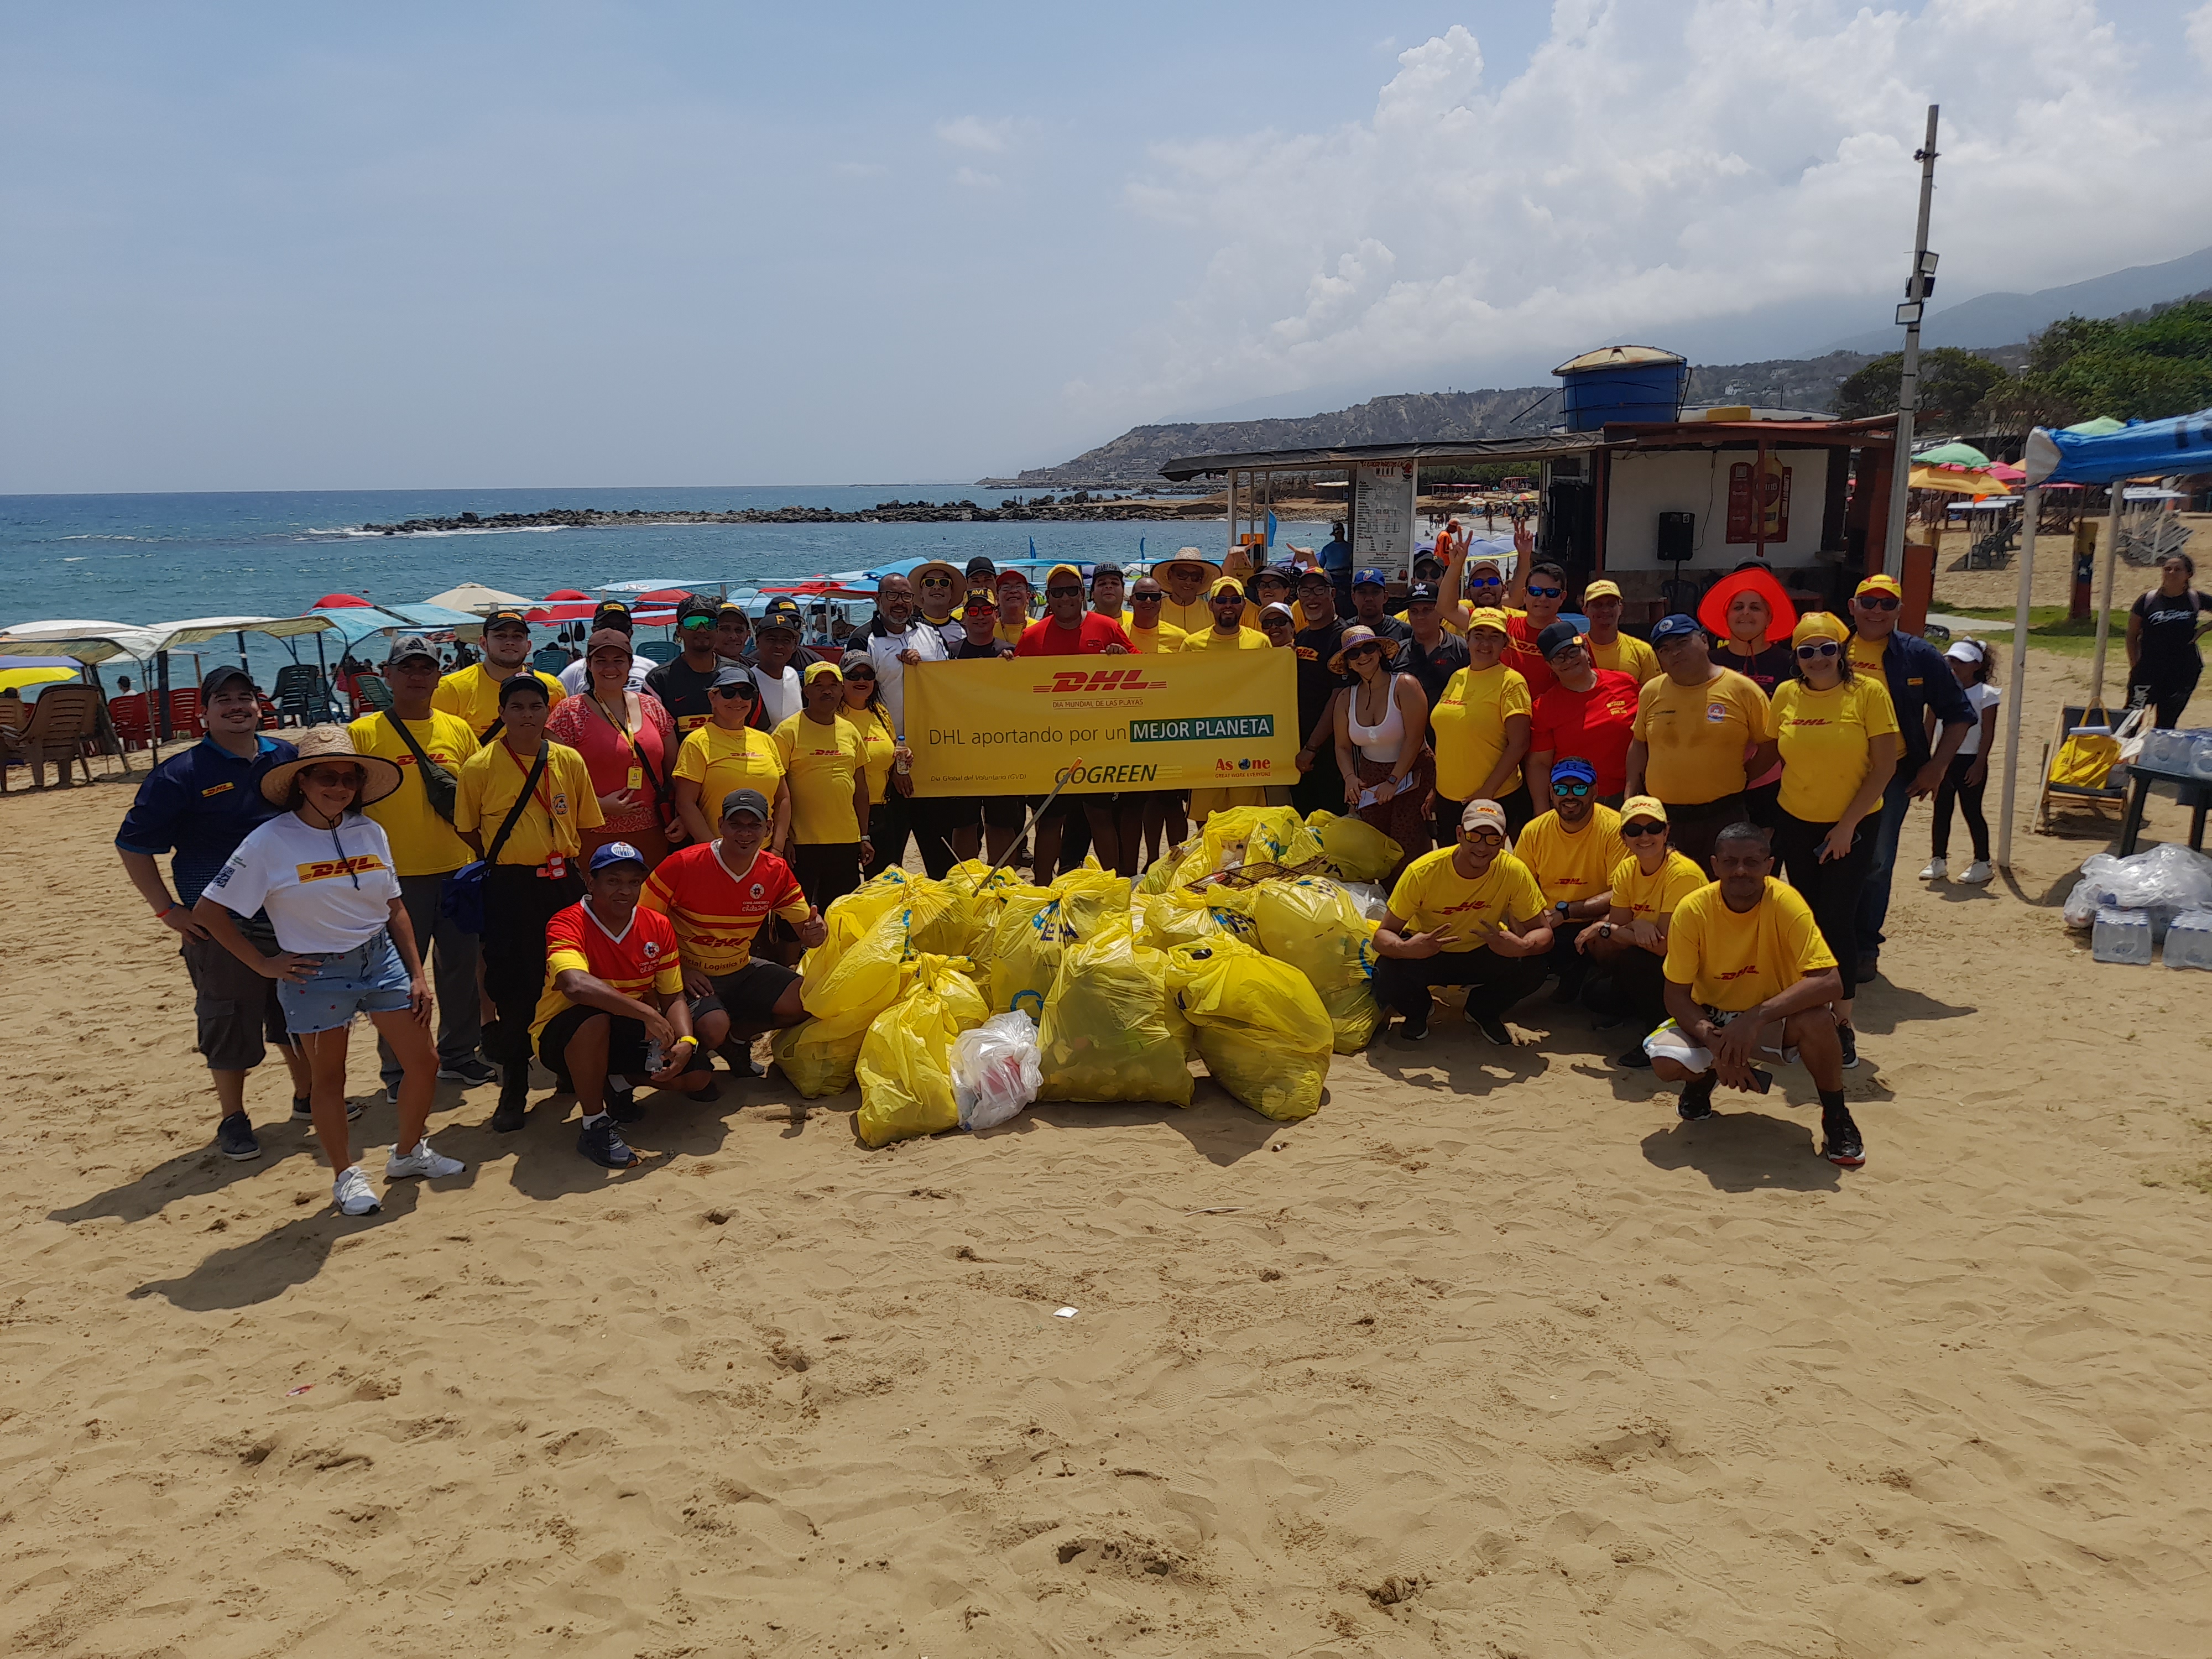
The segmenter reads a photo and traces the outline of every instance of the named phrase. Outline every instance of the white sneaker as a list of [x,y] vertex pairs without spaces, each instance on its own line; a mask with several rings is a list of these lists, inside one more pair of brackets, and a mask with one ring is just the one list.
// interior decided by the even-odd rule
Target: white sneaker
[[437,1178],[464,1173],[465,1164],[434,1152],[425,1138],[419,1140],[412,1151],[402,1155],[396,1146],[387,1162],[386,1173],[388,1180],[412,1177]]
[[1970,865],[1960,879],[1963,884],[1985,884],[1991,881],[1993,875],[1991,866],[1987,860],[1977,860]]
[[350,1166],[339,1174],[333,1186],[333,1199],[342,1214],[350,1218],[378,1212],[382,1206],[359,1168]]
[[1932,858],[1925,867],[1920,872],[1918,878],[1923,881],[1942,881],[1948,878],[1948,866],[1946,859],[1939,856]]

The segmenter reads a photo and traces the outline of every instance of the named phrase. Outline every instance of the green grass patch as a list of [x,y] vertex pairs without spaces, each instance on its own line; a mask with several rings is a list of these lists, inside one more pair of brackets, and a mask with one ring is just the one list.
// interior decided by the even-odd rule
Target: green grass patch
[[[2095,640],[2095,616],[2073,620],[2063,606],[2032,606],[2030,611],[2030,645],[2084,659],[2094,656]],[[2117,662],[2124,672],[2126,661],[2125,640],[2128,611],[2119,608],[2112,611],[2107,648],[2108,665]],[[2016,614],[2014,607],[1978,607],[1937,604],[1933,608],[1942,614],[1984,620],[2014,621]],[[2009,644],[2009,629],[1990,637],[1992,644]]]

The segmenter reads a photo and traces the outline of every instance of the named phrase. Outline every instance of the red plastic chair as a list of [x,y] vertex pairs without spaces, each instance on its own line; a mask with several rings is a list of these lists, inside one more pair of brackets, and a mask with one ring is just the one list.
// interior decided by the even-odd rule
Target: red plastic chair
[[108,700],[109,714],[118,740],[126,750],[150,746],[152,740],[151,708],[149,697],[142,692],[113,696]]

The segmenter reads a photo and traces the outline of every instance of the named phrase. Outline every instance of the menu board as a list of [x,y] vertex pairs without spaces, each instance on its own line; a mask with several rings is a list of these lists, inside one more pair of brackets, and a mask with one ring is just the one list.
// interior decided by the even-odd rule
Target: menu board
[[1377,568],[1402,574],[1409,566],[1414,543],[1417,465],[1412,462],[1358,465],[1352,470],[1354,483],[1351,538],[1356,568]]

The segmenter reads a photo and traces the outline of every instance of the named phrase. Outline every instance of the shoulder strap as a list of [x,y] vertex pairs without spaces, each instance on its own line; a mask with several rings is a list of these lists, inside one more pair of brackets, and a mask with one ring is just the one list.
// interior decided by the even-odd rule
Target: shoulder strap
[[434,764],[404,724],[390,709],[380,711],[380,714],[395,731],[420,767],[427,768]]
[[517,796],[486,855],[486,865],[496,865],[500,854],[516,825],[548,763],[551,744],[542,739],[539,750],[526,775]]

